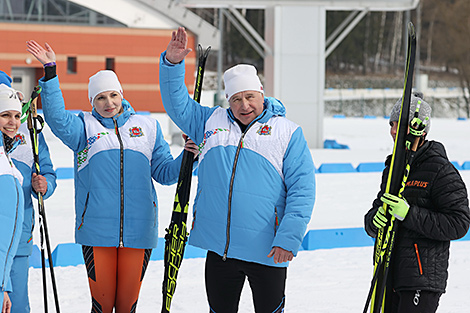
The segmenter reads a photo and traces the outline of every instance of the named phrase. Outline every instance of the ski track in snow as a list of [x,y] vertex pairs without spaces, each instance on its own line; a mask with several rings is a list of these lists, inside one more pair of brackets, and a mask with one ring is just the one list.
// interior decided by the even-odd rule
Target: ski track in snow
[[[286,293],[286,312],[292,313],[309,312],[362,312],[372,276],[372,247],[356,248],[343,248],[307,251],[301,251],[289,266]],[[313,215],[307,229],[362,227],[363,219],[378,191],[381,173],[346,173],[342,174],[316,174],[317,197]],[[362,162],[382,162],[392,149],[392,143],[389,133],[388,121],[382,118],[373,119],[353,118],[340,119],[324,118],[324,139],[334,139],[339,143],[348,145],[350,150],[312,149],[312,155],[317,168],[324,162],[348,162],[355,166]],[[451,245],[451,254],[447,291],[441,298],[438,313],[466,312],[470,306],[468,294],[470,290],[470,241],[454,241]],[[170,312],[209,312],[204,287],[204,259],[184,259],[178,278],[178,283]],[[74,242],[73,180],[58,180],[58,186],[53,196],[45,201],[52,250],[57,244]],[[54,267],[62,313],[90,312],[91,304],[85,266]],[[469,138],[470,121],[458,121],[454,119],[433,119],[429,139],[441,141],[445,145],[450,160],[459,162],[470,161],[470,149]],[[163,261],[150,261],[142,286],[137,311],[141,313],[160,311],[162,298],[161,288],[163,271]],[[163,237],[170,219],[175,187],[156,185],[159,202],[159,237]],[[73,167],[73,154],[46,127],[45,134],[55,167]],[[41,269],[30,268],[30,300],[32,313],[44,312]],[[238,312],[254,312],[249,288],[245,284]],[[48,280],[49,311],[55,312],[50,279]],[[166,115],[154,115],[161,123],[163,129],[167,129],[168,121]],[[464,181],[470,187],[470,171],[460,171]],[[39,232],[36,226],[34,237],[35,244],[39,244]],[[181,147],[171,146],[174,156],[181,152]],[[195,177],[192,186],[192,201],[197,183]]]

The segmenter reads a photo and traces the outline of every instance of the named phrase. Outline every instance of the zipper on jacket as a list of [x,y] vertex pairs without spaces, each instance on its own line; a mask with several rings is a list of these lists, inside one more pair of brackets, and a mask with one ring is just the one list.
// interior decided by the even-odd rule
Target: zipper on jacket
[[276,235],[277,231],[277,229],[279,225],[278,214],[276,206],[274,209],[275,211],[275,218],[274,231],[274,235]]
[[418,246],[415,242],[414,247],[415,245],[415,250],[418,262],[419,269],[420,275],[423,275],[423,272],[422,265],[419,253]]
[[124,247],[123,238],[123,234],[124,212],[124,188],[123,175],[124,177],[123,168],[123,143],[118,128],[117,122],[113,117],[113,120],[115,128],[115,132],[117,136],[120,146],[120,195],[121,193],[120,200],[121,204],[120,205],[120,228],[119,243],[119,247]]
[[155,202],[156,201],[151,202],[153,203],[154,213],[155,214],[154,221],[154,226],[153,224],[154,228],[157,224],[157,220],[158,216],[156,208],[157,206]]
[[7,264],[8,260],[8,256],[10,253],[13,243],[15,237],[18,215],[19,195],[18,185],[17,185],[15,181],[15,186],[17,194],[17,200],[16,207],[15,220],[12,237],[11,238],[10,244],[7,251],[5,260],[3,277],[1,286],[1,290],[4,290],[4,286],[6,273]]
[[32,210],[31,227],[31,235],[28,240],[27,243],[30,243],[32,241],[33,237],[33,233],[35,225],[35,219],[34,210]]
[[223,261],[226,261],[227,257],[228,250],[230,242],[230,235],[231,213],[231,208],[233,188],[234,179],[240,151],[241,151],[243,140],[246,134],[251,127],[253,124],[254,126],[255,121],[253,121],[245,130],[242,134],[242,135],[239,141],[232,169],[232,171],[229,188],[228,205],[227,221],[226,234],[226,245],[225,245],[223,257],[222,256]]
[[84,210],[81,217],[81,224],[79,226],[77,230],[80,230],[84,223],[84,217],[86,213],[87,210],[89,197],[89,193],[88,192],[85,203]]

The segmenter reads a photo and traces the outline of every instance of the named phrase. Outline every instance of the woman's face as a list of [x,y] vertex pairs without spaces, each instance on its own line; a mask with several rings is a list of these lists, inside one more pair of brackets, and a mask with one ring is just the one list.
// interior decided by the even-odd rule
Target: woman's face
[[117,91],[106,91],[100,93],[94,98],[93,105],[98,114],[99,114],[103,117],[108,118],[114,117],[117,114],[121,113],[123,109],[122,106],[122,98],[121,94]]
[[17,111],[13,110],[8,110],[10,111],[4,111],[0,113],[0,130],[10,138],[14,138],[21,124],[21,113]]

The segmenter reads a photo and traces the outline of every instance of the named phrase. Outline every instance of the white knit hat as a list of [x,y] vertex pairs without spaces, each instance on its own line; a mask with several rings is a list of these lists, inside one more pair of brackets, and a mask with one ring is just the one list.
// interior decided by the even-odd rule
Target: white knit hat
[[89,78],[88,93],[89,99],[91,104],[93,105],[94,100],[97,95],[103,92],[108,91],[116,91],[120,93],[123,98],[123,93],[122,88],[117,76],[113,71],[109,70],[101,70]]
[[13,110],[14,111],[22,112],[22,104],[18,96],[17,92],[13,89],[4,84],[0,84],[0,113],[7,111]]
[[226,99],[228,100],[235,94],[239,92],[246,91],[256,91],[260,92],[264,95],[264,90],[260,80],[257,74],[257,70],[254,66],[245,64],[239,64],[225,71],[224,75],[224,79],[225,91]]

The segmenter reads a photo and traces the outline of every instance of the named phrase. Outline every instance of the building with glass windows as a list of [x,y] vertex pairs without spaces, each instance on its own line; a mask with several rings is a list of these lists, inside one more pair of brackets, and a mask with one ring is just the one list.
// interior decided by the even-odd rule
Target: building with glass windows
[[[43,72],[42,65],[26,51],[26,41],[33,39],[43,46],[46,41],[54,49],[57,59],[57,71],[66,103],[66,108],[70,110],[91,110],[87,90],[89,77],[98,71],[104,69],[115,70],[124,89],[124,97],[132,104],[136,111],[164,112],[159,91],[158,71],[159,55],[165,50],[172,33],[180,24],[157,10],[141,5],[129,6],[129,1],[95,1],[97,10],[77,4],[84,1],[49,0],[0,0],[0,37],[2,41],[0,48],[0,68],[13,78],[13,87],[23,92],[27,99]],[[194,88],[195,52],[192,52],[186,62],[188,76],[186,80],[190,91]],[[189,47],[194,48],[196,35],[190,32]],[[109,12],[109,16],[98,12]]]

